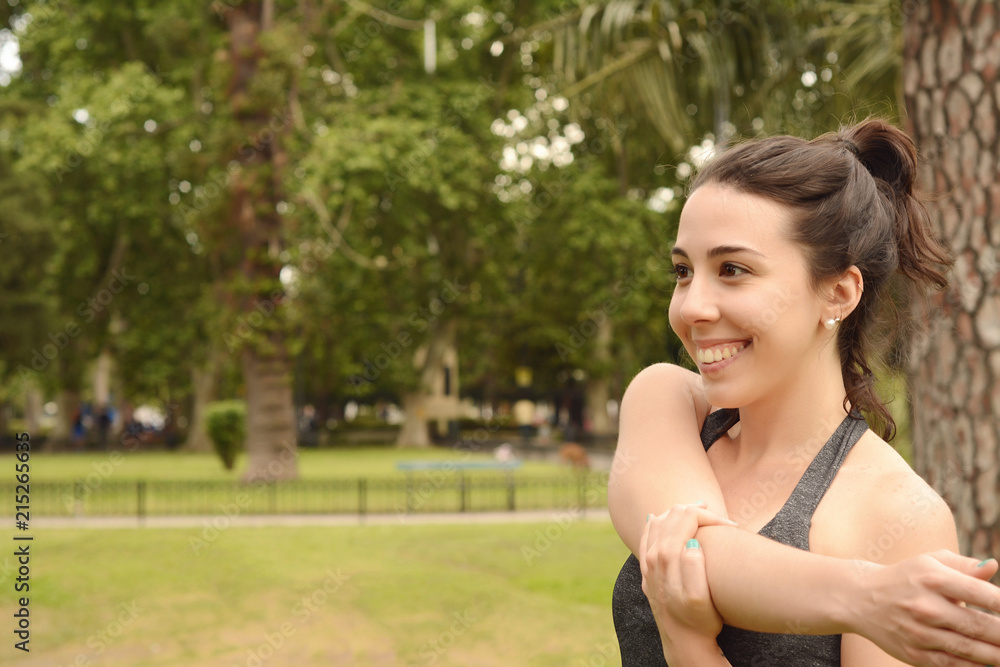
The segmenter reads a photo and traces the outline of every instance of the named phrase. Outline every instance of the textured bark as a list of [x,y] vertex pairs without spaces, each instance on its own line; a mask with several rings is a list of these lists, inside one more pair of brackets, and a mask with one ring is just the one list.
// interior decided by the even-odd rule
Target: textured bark
[[910,132],[921,152],[923,185],[935,195],[929,206],[933,226],[951,247],[957,259],[948,290],[913,301],[918,325],[909,354],[915,468],[946,500],[955,512],[962,552],[984,557],[1000,553],[1000,462],[997,449],[1000,442],[1000,244],[1000,179],[998,173],[997,125],[1000,118],[1000,13],[993,1],[929,0],[913,4],[905,29],[904,64],[904,92]]

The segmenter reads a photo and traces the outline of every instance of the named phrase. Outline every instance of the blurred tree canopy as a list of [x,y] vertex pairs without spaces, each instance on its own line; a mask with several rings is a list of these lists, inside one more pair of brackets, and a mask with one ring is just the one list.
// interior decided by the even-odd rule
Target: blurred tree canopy
[[322,420],[349,399],[401,401],[411,422],[401,444],[421,443],[422,407],[432,369],[452,345],[460,354],[463,394],[485,401],[515,396],[514,368],[532,367],[536,398],[557,395],[574,378],[582,382],[595,432],[610,431],[603,408],[640,368],[656,361],[684,361],[664,316],[672,283],[666,257],[691,169],[721,144],[760,133],[815,135],[872,110],[894,116],[898,86],[900,11],[886,0],[865,5],[801,0],[644,2],[280,0],[139,2],[24,0],[0,11],[19,50],[21,70],[7,74],[0,109],[0,310],[0,381],[13,389],[0,400],[24,409],[21,393],[31,388],[59,401],[62,438],[80,401],[88,397],[93,361],[103,354],[115,359],[118,399],[174,406],[191,420],[189,444],[206,447],[199,410],[216,397],[245,396],[250,406],[249,448],[259,456],[248,476],[294,477],[294,468],[266,468],[295,445],[294,406],[314,402]]

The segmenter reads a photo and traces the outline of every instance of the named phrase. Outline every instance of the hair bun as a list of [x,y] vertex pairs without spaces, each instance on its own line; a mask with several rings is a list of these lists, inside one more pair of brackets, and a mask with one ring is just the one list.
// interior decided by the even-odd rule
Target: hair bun
[[852,151],[875,180],[880,190],[888,199],[887,203],[894,212],[894,230],[899,252],[899,270],[914,281],[925,282],[940,288],[946,287],[947,281],[944,271],[952,262],[948,248],[935,237],[926,208],[914,192],[917,169],[917,151],[912,139],[900,129],[880,119],[869,119],[854,126],[843,128],[837,135]]
[[912,196],[916,176],[917,160],[916,148],[910,137],[898,128],[880,119],[870,119],[859,124],[842,130],[839,134],[839,138],[844,141],[873,177],[888,184],[895,194],[901,196]]

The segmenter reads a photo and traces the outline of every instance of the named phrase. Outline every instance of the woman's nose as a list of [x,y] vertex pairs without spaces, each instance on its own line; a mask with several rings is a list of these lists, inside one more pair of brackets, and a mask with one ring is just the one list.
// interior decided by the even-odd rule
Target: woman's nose
[[682,300],[679,311],[681,318],[689,325],[713,321],[719,317],[719,313],[717,301],[717,296],[713,287],[708,280],[702,279],[694,275],[691,280],[679,294],[675,292],[674,299],[679,296]]

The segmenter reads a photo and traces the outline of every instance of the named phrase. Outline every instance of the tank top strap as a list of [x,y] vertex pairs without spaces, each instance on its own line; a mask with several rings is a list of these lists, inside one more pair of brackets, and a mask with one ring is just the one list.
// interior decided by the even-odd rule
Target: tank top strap
[[835,477],[848,453],[868,429],[868,424],[858,412],[847,415],[804,472],[788,500],[773,518],[758,533],[783,543],[805,550],[809,549],[808,539],[812,516]]
[[739,422],[739,410],[734,408],[723,408],[709,414],[706,418],[701,431],[701,440],[706,451],[720,438],[734,426]]

